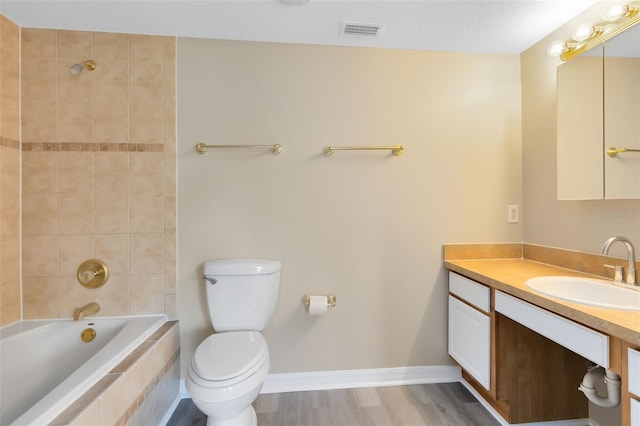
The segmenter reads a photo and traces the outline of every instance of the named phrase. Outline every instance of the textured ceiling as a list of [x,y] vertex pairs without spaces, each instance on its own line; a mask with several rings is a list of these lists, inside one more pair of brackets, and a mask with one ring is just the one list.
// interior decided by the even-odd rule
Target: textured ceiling
[[[496,1],[422,0],[313,0],[306,2],[291,0],[170,0],[166,1],[146,0],[0,0],[0,12],[23,27],[85,30],[222,39],[415,49],[466,52],[519,54],[569,20],[599,0],[500,0]],[[340,34],[340,27],[343,20],[384,25],[376,38]]]

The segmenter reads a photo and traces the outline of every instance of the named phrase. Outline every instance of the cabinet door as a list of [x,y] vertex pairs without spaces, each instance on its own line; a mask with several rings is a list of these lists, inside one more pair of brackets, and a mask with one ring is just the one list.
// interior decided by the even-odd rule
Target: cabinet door
[[631,407],[630,426],[640,426],[640,401],[633,399],[631,399]]
[[490,317],[464,303],[452,296],[449,296],[449,309],[448,352],[458,363],[484,387],[489,391],[490,385]]

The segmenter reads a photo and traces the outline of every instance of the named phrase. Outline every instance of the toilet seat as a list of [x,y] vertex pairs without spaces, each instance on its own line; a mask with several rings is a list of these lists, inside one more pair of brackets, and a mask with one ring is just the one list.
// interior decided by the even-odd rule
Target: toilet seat
[[192,379],[203,387],[227,387],[245,380],[259,370],[269,358],[268,346],[264,338],[258,331],[240,331],[215,334],[210,336],[201,343],[197,348],[191,362],[191,367],[193,374]]

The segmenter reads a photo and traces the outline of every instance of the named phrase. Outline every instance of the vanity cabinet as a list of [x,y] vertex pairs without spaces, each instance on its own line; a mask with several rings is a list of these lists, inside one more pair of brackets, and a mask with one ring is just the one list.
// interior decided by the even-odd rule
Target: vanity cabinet
[[491,323],[489,315],[489,304],[490,292],[489,288],[457,274],[451,272],[449,278],[449,315],[448,350],[451,357],[486,389],[490,390],[490,329]]
[[[505,304],[499,299],[510,296],[454,272],[449,272],[449,354],[462,367],[462,377],[510,424],[588,418],[588,401],[576,388],[586,372],[586,362],[584,358],[524,326],[496,310],[496,305]],[[521,300],[513,298],[516,304],[511,306],[517,310],[524,307],[517,304]],[[538,317],[535,321],[546,322]]]

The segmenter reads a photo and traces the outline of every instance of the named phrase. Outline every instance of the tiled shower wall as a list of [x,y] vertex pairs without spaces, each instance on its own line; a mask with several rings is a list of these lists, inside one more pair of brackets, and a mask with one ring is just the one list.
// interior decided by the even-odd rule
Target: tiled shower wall
[[20,28],[0,14],[0,286],[0,326],[20,319],[20,226],[19,222],[20,178],[20,121],[19,117],[20,105],[19,91],[20,83]]
[[[22,289],[23,319],[70,317],[76,307],[95,301],[101,305],[100,315],[166,313],[175,318],[176,247],[175,116],[175,38],[164,37],[22,28]],[[99,258],[108,264],[112,276],[105,286],[95,290],[82,288],[75,277],[77,266],[88,258]],[[97,69],[72,75],[68,69],[72,65],[89,59],[97,61]]]

